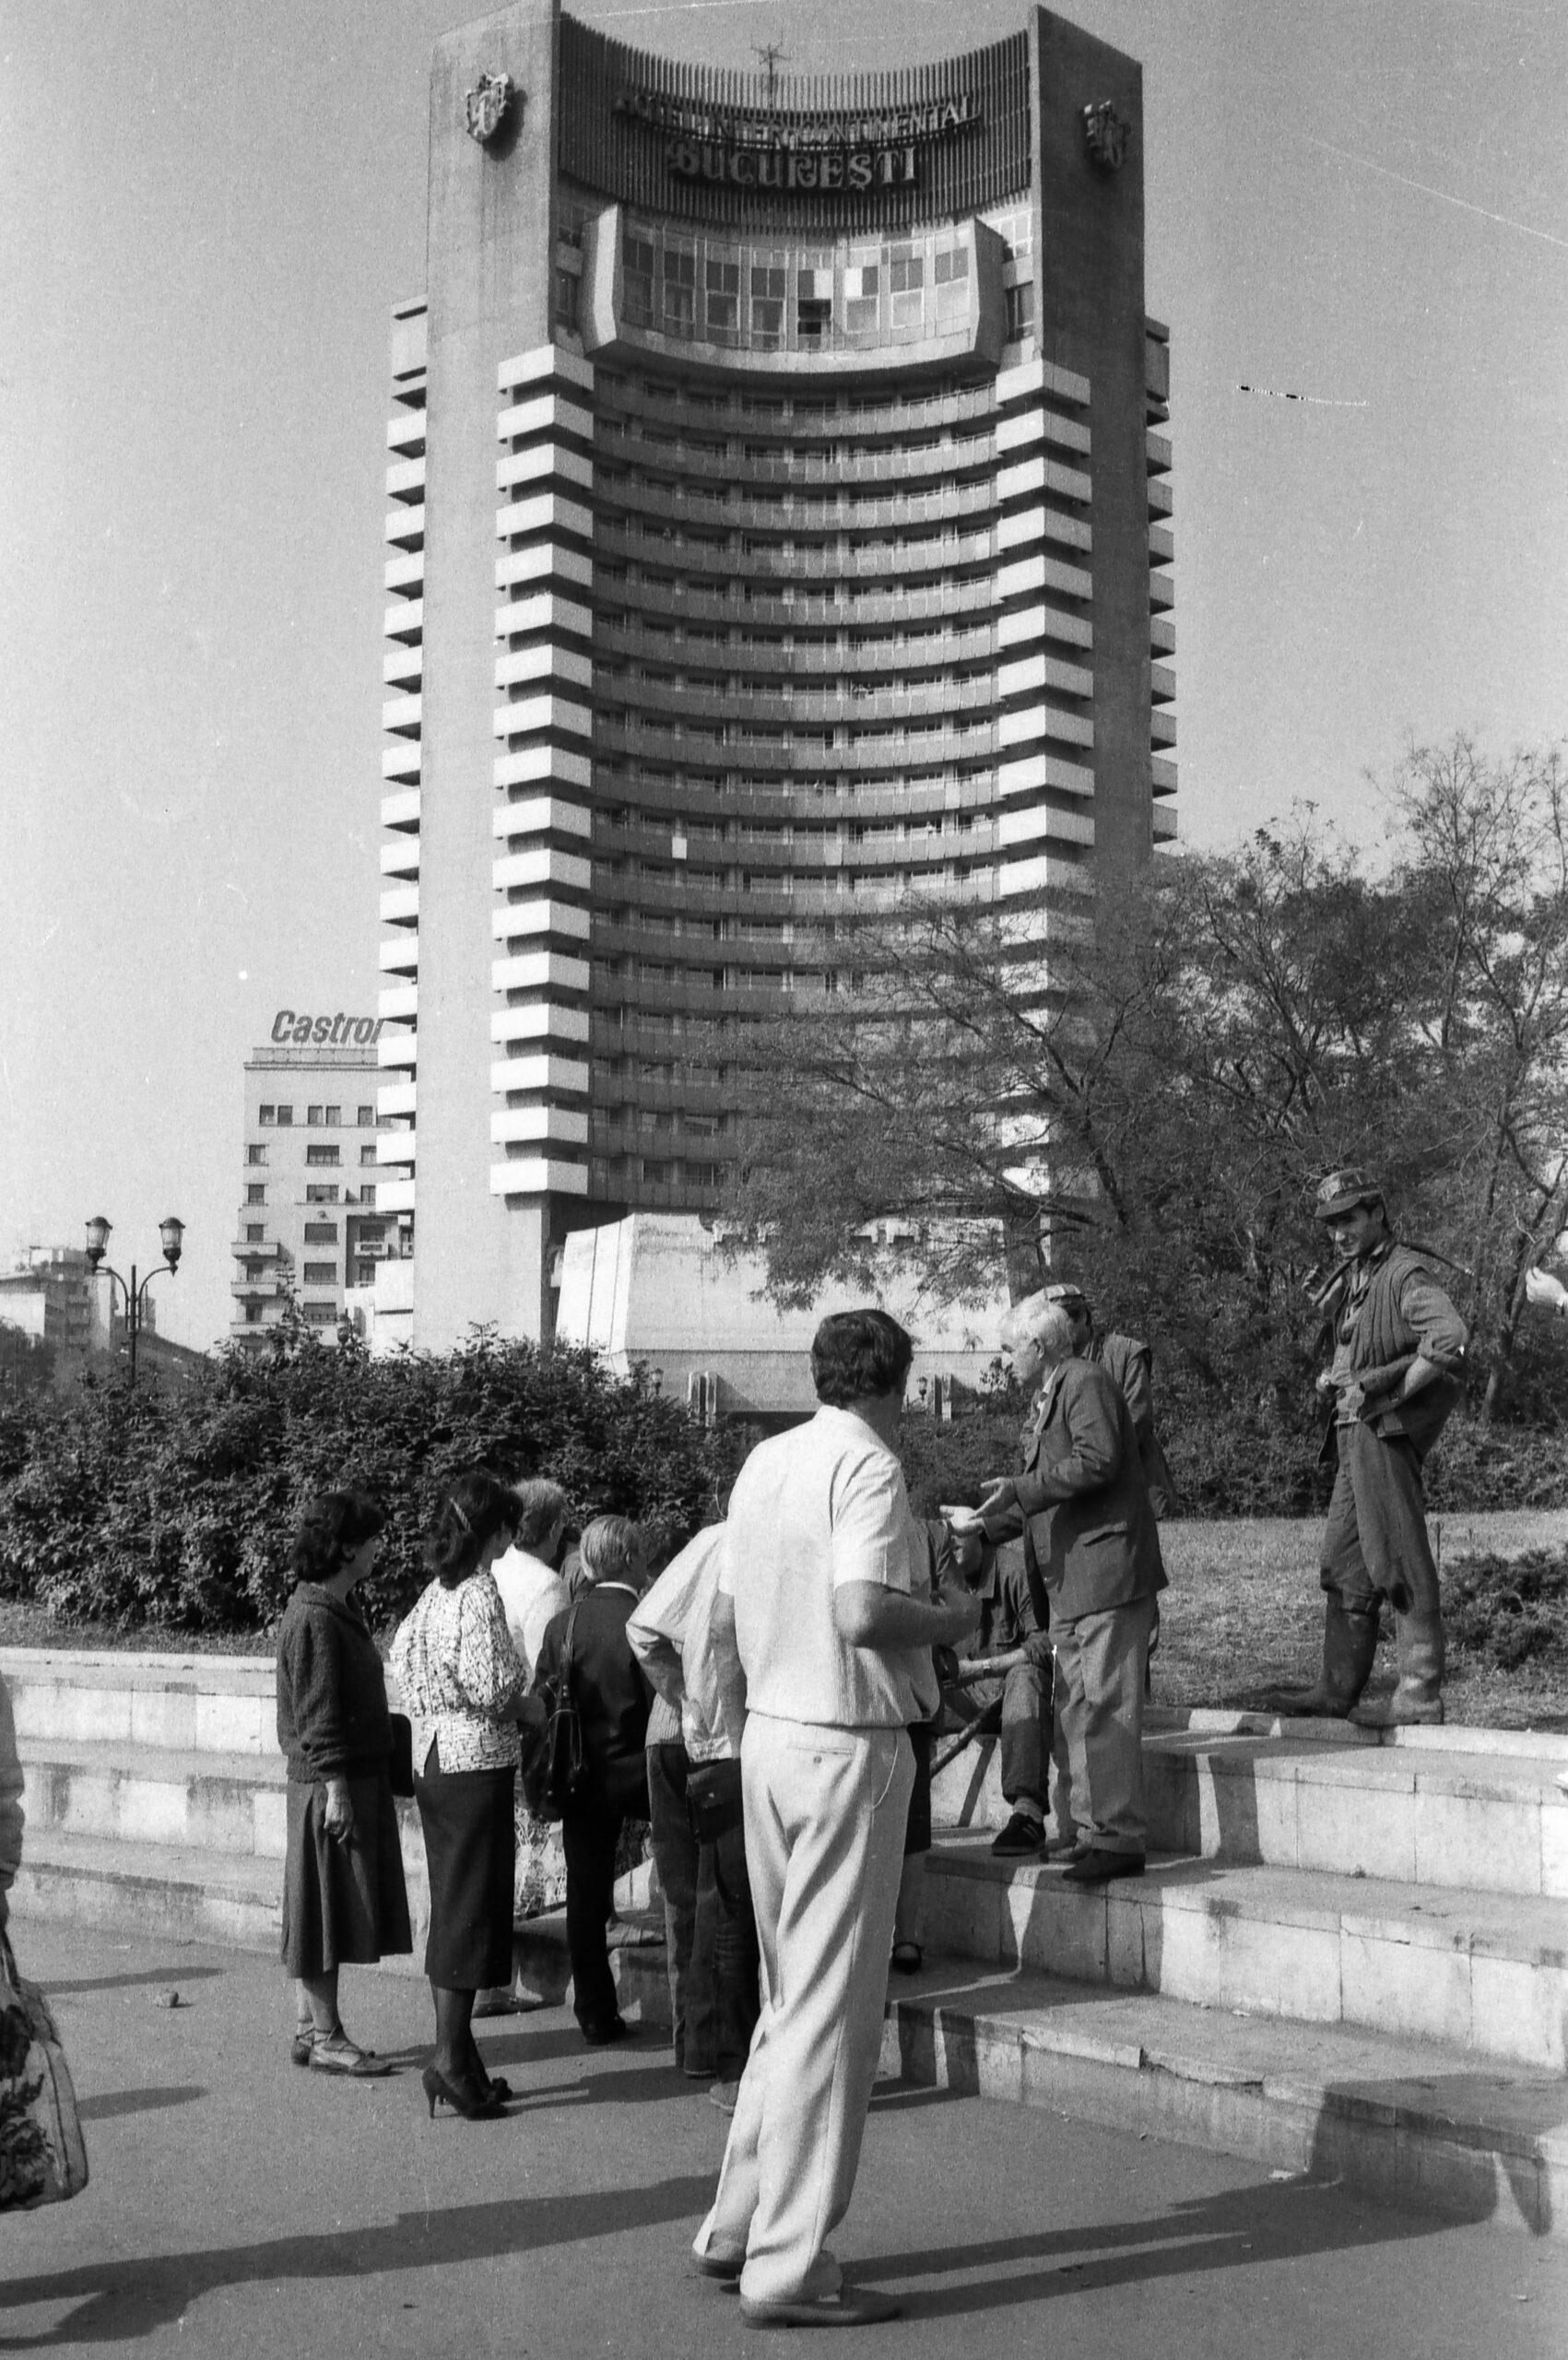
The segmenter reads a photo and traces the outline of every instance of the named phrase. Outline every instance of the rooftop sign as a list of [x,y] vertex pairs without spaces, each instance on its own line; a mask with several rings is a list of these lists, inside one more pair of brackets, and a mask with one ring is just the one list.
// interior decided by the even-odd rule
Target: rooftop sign
[[290,1008],[277,1011],[269,1038],[275,1044],[367,1046],[377,1041],[383,1025],[383,1019],[348,1016],[341,1012],[330,1017],[298,1013]]
[[615,111],[666,136],[665,168],[673,176],[788,194],[885,189],[916,184],[921,147],[956,137],[981,124],[984,111],[972,91],[918,105],[877,111],[764,113],[701,105],[633,88],[622,88],[615,100]]

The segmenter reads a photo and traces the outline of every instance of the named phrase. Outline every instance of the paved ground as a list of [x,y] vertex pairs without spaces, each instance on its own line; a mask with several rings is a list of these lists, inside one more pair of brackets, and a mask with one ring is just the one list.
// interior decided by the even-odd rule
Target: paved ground
[[[426,2051],[428,1997],[416,1980],[362,1973],[344,1977],[349,2028],[399,2060],[393,2080],[353,2085],[291,2070],[285,2052],[290,2012],[282,1975],[266,1960],[218,1951],[158,1947],[23,1923],[12,1928],[22,1965],[53,1992],[86,2116],[93,2184],[75,2204],[0,2221],[0,2351],[98,2352],[104,2346],[230,2360],[354,2360],[361,2354],[541,2360],[601,2352],[684,2360],[781,2348],[742,2328],[733,2296],[685,2275],[685,2250],[710,2192],[725,2126],[698,2088],[668,2070],[666,2051],[585,2053],[562,2011],[484,2026],[486,2053],[521,2092],[508,2119],[487,2125],[427,2119],[415,2071]],[[861,2276],[905,2297],[905,2320],[854,2338],[855,2349],[889,2354],[1041,2355],[1355,2360],[1560,2360],[1568,2346],[1568,2248],[1476,2228],[1446,2229],[1250,2166],[1005,2106],[888,2087],[875,2104],[855,2206],[836,2246]],[[805,2354],[824,2342],[807,2333],[783,2346]]]

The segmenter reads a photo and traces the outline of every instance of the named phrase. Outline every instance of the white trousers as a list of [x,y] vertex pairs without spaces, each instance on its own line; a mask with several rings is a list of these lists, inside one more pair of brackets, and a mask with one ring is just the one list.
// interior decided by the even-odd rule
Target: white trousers
[[908,1737],[901,1729],[843,1729],[781,1721],[753,1713],[747,1720],[741,1751],[747,1857],[760,1946],[762,2004],[733,2117],[714,2203],[695,2241],[696,2251],[745,2254],[741,2290],[749,2299],[773,2301],[836,2293],[843,2276],[824,2243],[849,2206],[880,2047],[889,1963],[914,1763]]

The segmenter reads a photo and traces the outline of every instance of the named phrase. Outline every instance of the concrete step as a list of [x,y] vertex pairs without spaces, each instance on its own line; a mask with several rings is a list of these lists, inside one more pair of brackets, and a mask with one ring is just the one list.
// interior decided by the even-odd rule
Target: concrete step
[[277,1953],[281,1934],[282,1861],[169,1845],[139,1844],[28,1828],[23,1858],[11,1896],[13,1918],[112,1929],[133,1935],[176,1941],[207,1941]]
[[[1535,1733],[1447,1729],[1376,1733],[1344,1725],[1217,1715],[1183,1717],[1185,1725],[1152,1729],[1144,1750],[1151,1849],[1251,1865],[1375,1877],[1414,1884],[1568,1900],[1568,1793],[1562,1787],[1565,1740]],[[996,1746],[989,1740],[966,1750],[936,1781],[933,1812],[938,1825],[982,1830],[1005,1823]]]
[[49,1831],[133,1845],[171,1846],[231,1856],[283,1859],[286,1838],[286,1769],[281,1755],[187,1752],[134,1744],[29,1739],[23,1740],[27,1845],[30,1853],[35,1834]]
[[1561,2079],[1477,2061],[1459,2049],[1368,2035],[1342,2025],[1307,2027],[1199,2008],[1160,1994],[1113,1992],[1034,1973],[977,1975],[953,1961],[938,1961],[890,1994],[882,2057],[883,2075],[1055,2110],[1063,2116],[1262,2162],[1279,2174],[1342,2180],[1373,2201],[1540,2236],[1568,2236],[1568,2085]]
[[1065,1882],[1060,1867],[996,1859],[984,1844],[940,1837],[926,1867],[926,1925],[933,1950],[999,1967],[1025,1966],[1091,1983],[1162,1992],[1174,1999],[1310,2024],[1356,2025],[1394,2037],[1432,2039],[1474,2056],[1499,2058],[1556,2074],[1568,2073],[1568,1912],[1555,1900],[1193,1859],[1152,1858],[1145,1877],[1087,1889]]

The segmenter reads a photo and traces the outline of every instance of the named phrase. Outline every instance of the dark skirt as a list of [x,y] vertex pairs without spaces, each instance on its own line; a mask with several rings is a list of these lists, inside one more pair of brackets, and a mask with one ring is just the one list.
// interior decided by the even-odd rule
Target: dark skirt
[[324,1830],[325,1784],[289,1781],[287,1790],[287,1833],[281,1953],[286,1970],[297,1976],[317,1977],[347,1964],[373,1964],[383,1955],[409,1953],[412,1941],[395,1808],[384,1774],[375,1773],[348,1778],[354,1823],[348,1840],[335,1839]]
[[513,1811],[514,1769],[449,1772],[435,1770],[416,1776],[416,1793],[424,1833],[430,1897],[430,1929],[425,1955],[425,1973],[431,1982],[443,1988],[478,1990],[512,1982],[515,1839]]

